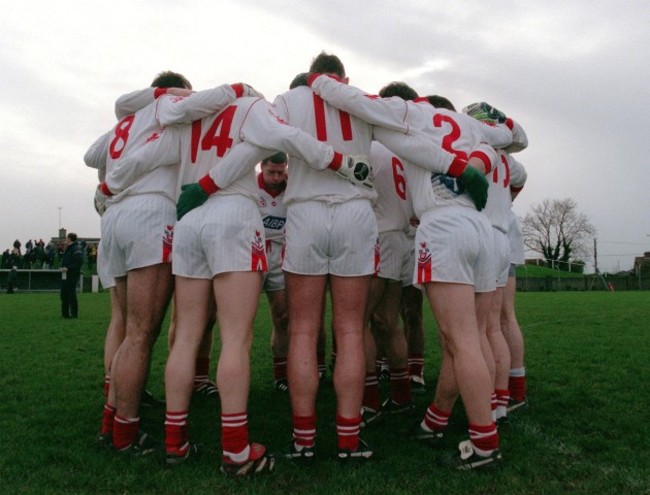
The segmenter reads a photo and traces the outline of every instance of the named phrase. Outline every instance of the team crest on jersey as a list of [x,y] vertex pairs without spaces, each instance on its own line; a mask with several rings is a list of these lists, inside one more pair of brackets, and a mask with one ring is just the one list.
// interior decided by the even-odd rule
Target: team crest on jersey
[[163,262],[167,263],[171,261],[172,250],[173,240],[173,231],[174,225],[167,225],[163,237]]
[[431,282],[431,253],[425,242],[421,242],[419,246],[418,251],[418,258],[417,283],[420,284]]
[[267,205],[265,198],[261,197],[260,198],[258,203],[260,208],[265,208]]
[[268,271],[266,254],[265,251],[265,244],[263,240],[262,236],[259,231],[256,231],[254,238],[251,244],[251,271]]

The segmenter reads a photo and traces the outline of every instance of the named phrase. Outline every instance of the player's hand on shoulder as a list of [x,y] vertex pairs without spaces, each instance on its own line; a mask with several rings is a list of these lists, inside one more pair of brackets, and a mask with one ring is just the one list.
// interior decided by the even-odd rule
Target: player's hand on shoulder
[[264,98],[264,95],[258,91],[248,84],[240,82],[238,83],[231,84],[232,89],[234,90],[237,97],[253,97]]

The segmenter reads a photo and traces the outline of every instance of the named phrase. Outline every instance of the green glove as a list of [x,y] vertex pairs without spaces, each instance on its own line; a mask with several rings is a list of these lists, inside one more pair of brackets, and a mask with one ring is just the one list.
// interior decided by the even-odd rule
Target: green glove
[[481,211],[485,207],[488,194],[488,183],[484,175],[472,166],[467,166],[463,173],[460,176],[458,180],[472,199],[476,206],[477,210]]
[[180,220],[186,214],[192,210],[202,205],[208,199],[209,195],[201,186],[199,183],[190,183],[182,186],[180,195],[177,204],[177,219]]
[[483,122],[500,123],[506,123],[506,115],[501,111],[485,102],[477,102],[469,105],[463,109],[463,112],[476,119]]

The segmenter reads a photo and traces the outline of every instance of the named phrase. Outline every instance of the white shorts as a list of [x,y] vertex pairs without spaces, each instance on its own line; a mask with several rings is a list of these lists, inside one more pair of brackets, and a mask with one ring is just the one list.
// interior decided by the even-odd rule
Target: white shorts
[[268,267],[268,271],[264,274],[263,278],[262,287],[264,291],[269,292],[281,290],[285,290],[284,272],[283,274],[282,266],[284,251],[284,243],[280,241],[274,241],[266,240],[266,254]]
[[506,233],[498,229],[493,227],[495,256],[496,278],[496,287],[506,287],[510,266],[510,244]]
[[286,247],[283,269],[288,272],[309,275],[363,276],[375,273],[376,265],[377,222],[370,201],[365,199],[358,199],[340,203],[327,203],[320,201],[308,201],[290,204],[287,210],[287,224],[285,236]]
[[221,273],[239,271],[267,271],[267,264],[265,246],[264,229],[258,207],[255,201],[240,195],[221,195],[210,196],[205,204],[189,212],[176,224],[175,241],[172,266],[174,275],[191,278],[210,279]]
[[404,231],[387,231],[379,234],[379,246],[380,252],[379,256],[380,262],[377,276],[381,278],[398,281],[402,281],[402,272],[405,261],[409,256],[411,245]]
[[128,196],[107,209],[101,219],[101,248],[98,254],[98,264],[101,268],[104,277],[109,278],[124,277],[128,271],[171,261],[173,234],[176,212],[174,203],[163,196],[152,194]]
[[421,285],[430,282],[440,282],[473,285],[475,292],[490,292],[496,289],[496,277],[493,250],[494,241],[491,225],[485,215],[469,207],[448,206],[428,211],[421,216],[416,235],[416,244],[418,257],[413,279],[415,284]]
[[510,246],[510,263],[517,265],[523,265],[525,262],[525,254],[523,236],[518,218],[513,213],[512,220],[509,226],[508,234],[507,234]]
[[97,273],[100,280],[101,284],[104,289],[109,289],[115,286],[115,279],[107,275],[106,271],[104,268],[105,264],[102,260],[101,256],[102,244],[101,239],[98,246],[97,265]]
[[413,285],[413,275],[415,267],[415,229],[413,229],[413,235],[408,234],[406,237],[407,241],[407,251],[403,259],[401,274],[402,287]]

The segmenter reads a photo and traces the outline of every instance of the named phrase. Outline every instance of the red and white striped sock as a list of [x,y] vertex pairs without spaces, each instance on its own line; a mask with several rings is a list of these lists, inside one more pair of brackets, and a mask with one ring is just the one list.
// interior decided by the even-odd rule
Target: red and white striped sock
[[136,439],[139,427],[139,417],[132,418],[128,418],[115,414],[113,425],[113,444],[115,449],[119,451],[129,448]]
[[108,403],[106,403],[103,409],[102,418],[101,435],[113,435],[113,426],[116,408]]
[[496,413],[497,419],[507,416],[507,409],[510,397],[510,394],[508,390],[500,389],[495,389],[496,396],[497,400],[497,406]]
[[484,456],[488,456],[495,450],[499,448],[499,438],[496,426],[493,422],[489,425],[483,426],[469,424],[468,428],[470,439],[477,454]]
[[248,435],[247,414],[244,410],[244,412],[232,414],[221,414],[221,420],[222,424],[221,431],[221,439],[224,458],[228,461],[238,463],[245,462],[249,458],[250,449]]
[[315,443],[316,431],[316,415],[309,416],[292,416],[293,430],[293,436],[296,446],[301,447],[313,447]]
[[277,380],[287,378],[287,357],[274,357],[272,365],[273,367],[273,371],[274,379]]
[[188,426],[187,422],[188,412],[186,411],[177,412],[167,411],[164,425],[165,427],[165,442],[166,452],[172,454],[179,456],[185,456],[189,448]]
[[526,396],[526,377],[525,368],[516,368],[510,370],[509,377],[509,388],[510,394],[512,399],[518,402],[525,400]]
[[391,397],[394,402],[401,405],[412,402],[412,398],[410,382],[410,377],[408,367],[391,369],[390,376],[390,381]]
[[358,416],[354,418],[345,418],[337,414],[336,417],[336,424],[338,444],[338,449],[345,449],[350,451],[354,451],[358,448],[361,416]]
[[374,373],[367,373],[365,378],[364,393],[362,405],[375,411],[379,411],[381,408],[381,401],[378,376]]
[[196,390],[200,385],[209,381],[210,357],[198,357],[196,360],[195,368],[194,387]]
[[443,411],[436,406],[435,403],[431,403],[428,408],[421,424],[422,428],[429,431],[439,431],[444,430],[447,426],[451,415],[451,411]]
[[416,376],[420,378],[423,378],[424,358],[423,354],[413,353],[408,355],[408,360],[409,376]]

